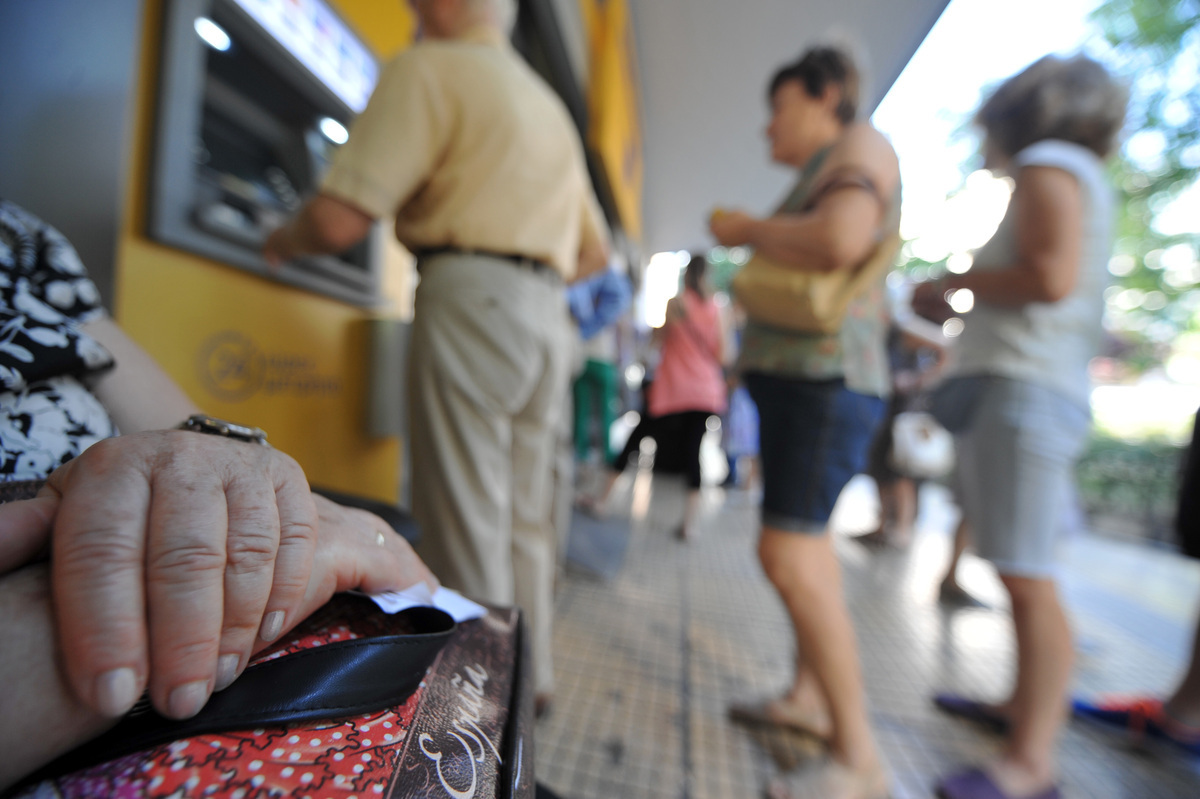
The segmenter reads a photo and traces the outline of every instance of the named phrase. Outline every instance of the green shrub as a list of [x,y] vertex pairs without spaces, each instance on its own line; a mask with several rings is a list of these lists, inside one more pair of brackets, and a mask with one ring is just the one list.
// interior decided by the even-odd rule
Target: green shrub
[[1170,531],[1175,512],[1181,465],[1184,449],[1166,441],[1158,440],[1131,442],[1096,434],[1090,439],[1076,471],[1080,500],[1089,517],[1106,516],[1117,517],[1144,525],[1144,535],[1159,540],[1171,540]]

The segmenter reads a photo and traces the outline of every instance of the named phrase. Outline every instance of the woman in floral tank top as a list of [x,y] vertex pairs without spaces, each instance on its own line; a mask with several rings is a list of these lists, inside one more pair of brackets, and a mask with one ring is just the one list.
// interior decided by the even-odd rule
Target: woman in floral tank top
[[[882,279],[853,301],[839,331],[827,336],[775,329],[751,319],[745,330],[739,368],[759,410],[763,489],[759,559],[790,613],[799,646],[793,687],[783,698],[731,709],[735,718],[802,729],[829,740],[831,758],[826,767],[807,773],[798,793],[843,799],[872,799],[888,795],[888,780],[869,726],[853,628],[842,594],[839,565],[826,527],[835,501],[849,479],[864,468],[870,442],[884,410],[889,383],[885,353],[886,318]],[[885,233],[898,227],[899,170],[895,152],[880,133],[856,120],[858,72],[846,54],[831,48],[815,48],[777,72],[768,89],[773,114],[767,131],[772,160],[797,169],[800,182],[777,213],[764,219],[737,212],[714,214],[710,230],[723,246],[751,246],[764,257],[800,270],[829,271],[855,268],[870,257]],[[788,787],[780,785],[775,795],[788,795]]]

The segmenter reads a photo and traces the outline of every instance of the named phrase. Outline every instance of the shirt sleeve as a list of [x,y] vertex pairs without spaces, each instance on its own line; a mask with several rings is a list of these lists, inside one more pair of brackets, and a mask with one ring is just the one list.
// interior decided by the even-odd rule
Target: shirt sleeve
[[4,334],[0,339],[0,390],[20,391],[41,380],[64,375],[81,376],[100,372],[113,367],[112,355],[82,330],[81,325],[105,315],[96,286],[88,277],[78,254],[63,234],[30,213],[10,203],[0,201],[0,324]]
[[0,200],[0,274],[4,274],[2,307],[9,310],[31,298],[51,306],[43,313],[81,324],[108,315],[102,305],[99,293],[74,247],[62,233],[30,212],[8,201]]
[[396,57],[384,71],[366,108],[352,126],[349,139],[339,150],[322,184],[322,191],[346,201],[377,218],[396,214],[428,178],[439,158],[449,126],[449,106],[432,68],[418,46]]
[[92,280],[87,275],[86,270],[75,248],[63,234],[49,225],[44,225],[41,234],[41,249],[40,268],[33,277],[36,292],[40,298],[77,324],[82,324],[106,317],[107,313],[101,303],[99,292]]

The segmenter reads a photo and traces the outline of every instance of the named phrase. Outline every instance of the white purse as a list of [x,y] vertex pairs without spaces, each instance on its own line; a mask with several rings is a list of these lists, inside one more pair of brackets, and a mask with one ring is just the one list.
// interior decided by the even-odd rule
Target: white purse
[[903,412],[895,417],[892,427],[892,444],[889,460],[893,469],[901,474],[914,479],[934,479],[948,474],[954,467],[955,457],[953,436],[931,414],[920,412]]

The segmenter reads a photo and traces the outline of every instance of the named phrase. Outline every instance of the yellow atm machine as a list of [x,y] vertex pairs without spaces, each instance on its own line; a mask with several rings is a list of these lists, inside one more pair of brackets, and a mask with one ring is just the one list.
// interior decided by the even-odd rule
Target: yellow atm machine
[[[363,246],[336,257],[309,259],[272,272],[257,254],[265,235],[313,191],[351,121],[370,96],[382,61],[412,41],[415,23],[405,0],[33,0],[0,3],[0,72],[8,78],[0,99],[0,195],[20,203],[58,227],[76,244],[118,322],[211,414],[266,428],[272,443],[298,458],[315,486],[391,503],[402,500],[403,324],[413,271],[385,221]],[[566,50],[569,43],[585,41],[575,0],[522,0],[513,44],[562,96],[582,133],[588,126],[585,81]],[[606,189],[611,182],[596,169],[595,180],[613,227],[631,227]]]
[[311,258],[270,271],[258,253],[267,233],[286,219],[315,187],[354,115],[364,107],[380,71],[376,56],[334,8],[322,0],[146,0],[143,18],[143,48],[127,206],[116,258],[114,289],[116,316],[203,408],[216,415],[264,427],[275,445],[297,457],[314,485],[394,503],[400,492],[400,390],[382,391],[396,402],[391,408],[369,408],[372,390],[401,384],[400,359],[373,358],[379,348],[372,343],[385,300],[381,285],[387,231],[380,224],[363,245],[335,257]]

